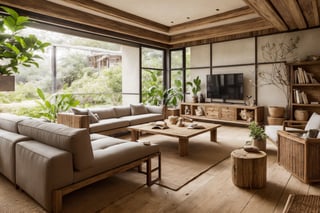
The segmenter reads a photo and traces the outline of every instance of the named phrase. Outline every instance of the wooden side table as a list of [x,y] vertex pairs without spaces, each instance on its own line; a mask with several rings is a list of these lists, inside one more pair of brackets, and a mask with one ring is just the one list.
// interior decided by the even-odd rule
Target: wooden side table
[[247,188],[261,188],[265,187],[266,183],[266,176],[267,156],[265,152],[261,151],[258,153],[247,152],[243,149],[238,149],[231,152],[232,166],[232,180],[235,185],[240,187]]

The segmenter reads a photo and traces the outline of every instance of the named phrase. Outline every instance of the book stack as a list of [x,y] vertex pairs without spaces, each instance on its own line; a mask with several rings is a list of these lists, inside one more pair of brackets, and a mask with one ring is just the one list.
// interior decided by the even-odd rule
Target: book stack
[[298,67],[298,69],[294,71],[294,82],[298,84],[315,84],[319,83],[314,77],[313,73],[309,73],[304,70],[300,67]]
[[304,91],[296,90],[298,89],[293,89],[294,101],[295,103],[302,104],[309,104],[309,101],[307,96],[305,92]]

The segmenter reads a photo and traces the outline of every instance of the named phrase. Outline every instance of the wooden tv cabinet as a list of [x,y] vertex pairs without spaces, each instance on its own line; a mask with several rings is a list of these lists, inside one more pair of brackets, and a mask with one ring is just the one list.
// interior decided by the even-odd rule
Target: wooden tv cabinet
[[[208,121],[213,121],[217,122],[234,124],[245,125],[249,125],[251,121],[241,118],[240,113],[243,110],[250,112],[253,116],[252,121],[254,121],[260,125],[263,125],[264,119],[264,106],[249,106],[238,104],[234,104],[212,103],[180,103],[180,116],[183,117],[191,118],[195,120]],[[197,115],[195,111],[199,108],[201,108],[203,112],[203,115]]]

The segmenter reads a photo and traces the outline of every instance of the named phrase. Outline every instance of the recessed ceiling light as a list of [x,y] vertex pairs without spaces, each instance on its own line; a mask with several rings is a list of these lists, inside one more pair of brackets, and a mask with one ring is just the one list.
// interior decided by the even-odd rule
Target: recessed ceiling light
[[220,11],[220,9],[218,8],[216,8],[216,11]]
[[188,19],[190,19],[190,17],[185,17]]
[[172,24],[175,22],[173,21],[169,22]]

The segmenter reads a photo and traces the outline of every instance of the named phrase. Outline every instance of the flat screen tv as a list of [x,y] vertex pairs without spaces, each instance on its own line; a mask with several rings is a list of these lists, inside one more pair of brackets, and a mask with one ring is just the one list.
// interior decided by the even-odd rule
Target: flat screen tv
[[243,73],[235,73],[231,74],[217,74],[207,75],[207,98],[216,99],[222,99],[225,103],[225,100],[243,100]]

